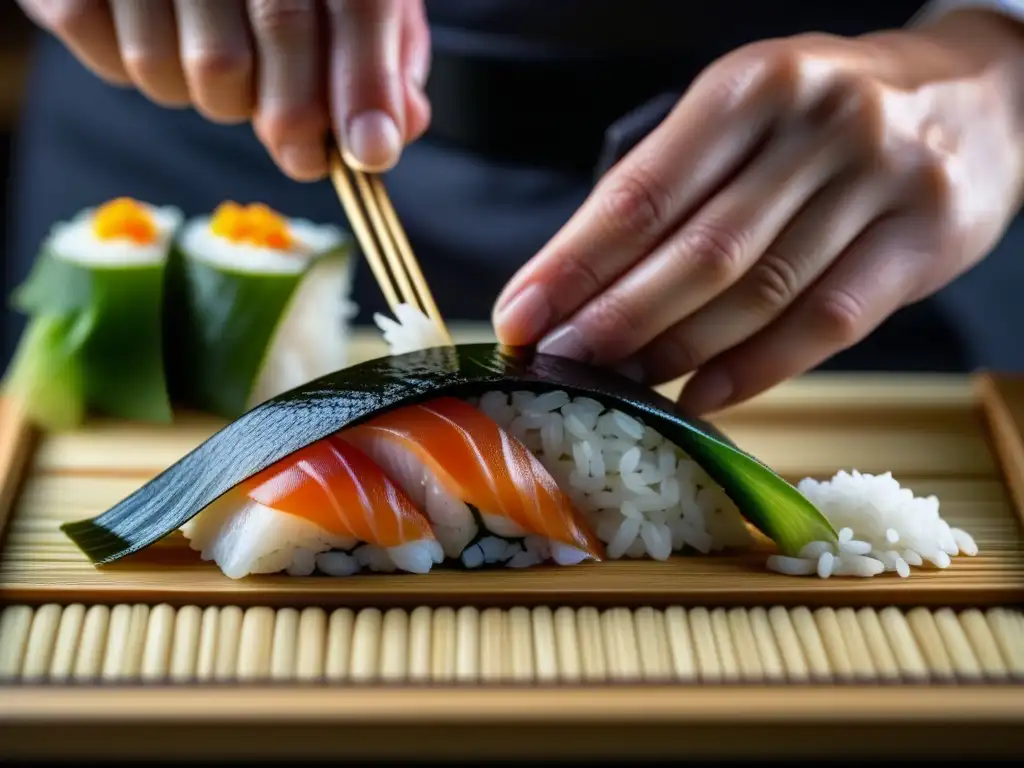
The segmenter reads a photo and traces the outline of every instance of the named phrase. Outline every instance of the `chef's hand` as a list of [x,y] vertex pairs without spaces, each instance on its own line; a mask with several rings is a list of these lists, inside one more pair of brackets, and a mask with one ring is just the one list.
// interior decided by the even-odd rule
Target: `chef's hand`
[[495,307],[498,337],[506,344],[540,343],[538,350],[619,368],[654,384],[694,371],[679,404],[690,413],[704,413],[744,400],[858,342],[898,308],[926,297],[978,262],[996,243],[1021,203],[1024,186],[1024,27],[994,14],[976,11],[953,14],[913,31],[889,31],[852,39],[815,34],[755,43],[720,59],[701,75],[668,118],[606,176],[574,217],[508,285]]
[[210,120],[227,124],[252,120],[256,133],[283,171],[297,180],[314,180],[326,174],[325,138],[332,126],[350,157],[368,170],[384,170],[395,164],[403,146],[426,130],[430,110],[422,89],[430,64],[430,46],[422,0],[48,0],[18,0],[30,18],[63,41],[82,63],[109,83],[135,87],[154,102],[169,107],[193,106]]

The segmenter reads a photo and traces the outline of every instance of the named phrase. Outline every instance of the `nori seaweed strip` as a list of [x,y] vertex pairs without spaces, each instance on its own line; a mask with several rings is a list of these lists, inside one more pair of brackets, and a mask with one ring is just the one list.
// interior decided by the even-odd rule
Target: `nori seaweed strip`
[[564,390],[572,396],[587,396],[641,419],[691,456],[725,490],[744,516],[788,554],[794,554],[810,540],[836,541],[837,535],[825,517],[795,488],[704,421],[683,419],[668,399],[626,377],[571,360],[534,353],[532,349],[502,347],[493,343],[436,348],[372,360],[314,380],[257,406],[227,426],[141,488],[98,517],[62,525],[62,530],[97,564],[110,563],[142,549],[173,532],[238,483],[305,446],[387,410],[447,395],[466,398],[491,390]]

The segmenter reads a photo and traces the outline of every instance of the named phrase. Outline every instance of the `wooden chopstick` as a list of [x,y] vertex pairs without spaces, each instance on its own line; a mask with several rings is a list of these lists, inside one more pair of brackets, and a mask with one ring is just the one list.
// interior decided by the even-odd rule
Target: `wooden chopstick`
[[420,311],[435,323],[451,344],[452,338],[443,320],[380,177],[357,170],[345,163],[337,149],[333,147],[330,152],[331,178],[340,200],[372,271],[393,313],[401,303],[407,303]]

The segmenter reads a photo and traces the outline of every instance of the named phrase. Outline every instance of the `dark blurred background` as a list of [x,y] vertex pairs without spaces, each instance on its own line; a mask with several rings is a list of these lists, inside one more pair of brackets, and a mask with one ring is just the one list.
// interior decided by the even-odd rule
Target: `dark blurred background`
[[[0,190],[0,211],[4,212],[0,220],[0,253],[7,252],[9,243],[9,214],[11,194],[11,162],[20,107],[30,60],[32,42],[37,32],[14,2],[0,2],[0,178],[4,179]],[[8,283],[8,271],[0,268],[0,286],[5,312],[7,311],[6,300],[12,287]]]

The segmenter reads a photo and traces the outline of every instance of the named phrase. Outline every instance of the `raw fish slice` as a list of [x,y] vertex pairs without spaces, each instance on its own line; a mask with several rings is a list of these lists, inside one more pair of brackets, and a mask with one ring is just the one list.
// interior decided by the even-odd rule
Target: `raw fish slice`
[[[427,514],[448,557],[460,557],[469,565],[464,553],[481,533],[474,513],[478,513],[488,532],[503,539],[524,538],[527,550],[542,551],[542,558],[508,548],[486,560],[506,561],[511,565],[530,565],[549,556],[561,564],[574,564],[588,558],[602,560],[603,547],[579,512],[536,457],[488,416],[464,401],[449,396],[390,411],[340,433],[341,438],[363,449]],[[486,537],[488,553],[497,550]],[[546,546],[536,546],[539,537]]]
[[369,457],[350,444],[333,435],[293,453],[232,489],[182,529],[194,548],[202,550],[204,559],[213,559],[229,577],[239,578],[250,573],[269,573],[284,570],[301,575],[311,573],[316,565],[328,573],[346,575],[367,567],[376,570],[401,570],[423,574],[444,556],[426,518]]

